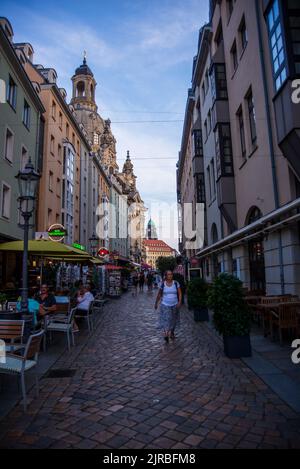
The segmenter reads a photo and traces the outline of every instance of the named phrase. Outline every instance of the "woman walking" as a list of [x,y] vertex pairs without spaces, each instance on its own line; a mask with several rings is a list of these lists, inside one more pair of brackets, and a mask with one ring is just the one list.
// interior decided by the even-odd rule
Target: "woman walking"
[[144,291],[145,277],[144,273],[142,272],[140,273],[139,282],[139,288],[140,292],[143,292]]
[[173,280],[173,271],[167,271],[163,282],[160,286],[158,294],[156,300],[155,305],[155,309],[157,310],[160,302],[159,325],[160,328],[163,332],[166,343],[169,343],[169,339],[175,340],[175,331],[176,327],[179,323],[180,319],[180,314],[179,309],[182,303],[182,294],[179,283]]

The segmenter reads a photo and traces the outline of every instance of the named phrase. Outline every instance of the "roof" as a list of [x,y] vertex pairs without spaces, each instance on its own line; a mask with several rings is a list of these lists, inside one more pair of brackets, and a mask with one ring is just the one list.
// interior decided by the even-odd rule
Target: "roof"
[[86,58],[84,58],[83,63],[76,69],[75,74],[76,75],[88,75],[93,77],[94,76],[91,70],[87,64],[86,62]]
[[152,248],[156,250],[159,248],[160,249],[162,249],[170,251],[174,251],[174,249],[161,240],[149,240],[145,239],[144,242],[144,246],[150,248]]

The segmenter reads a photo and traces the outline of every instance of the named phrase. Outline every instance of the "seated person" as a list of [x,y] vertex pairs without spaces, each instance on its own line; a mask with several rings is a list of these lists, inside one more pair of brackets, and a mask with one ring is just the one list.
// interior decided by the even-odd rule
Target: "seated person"
[[83,312],[83,316],[89,309],[91,302],[94,301],[94,297],[90,290],[90,286],[88,285],[84,287],[82,286],[79,291],[77,298],[77,314]]
[[50,292],[49,294],[49,289],[47,285],[46,286],[45,284],[41,286],[41,290],[40,294],[36,299],[39,304],[40,304],[39,315],[43,317],[44,316],[53,313],[57,310],[55,297]]

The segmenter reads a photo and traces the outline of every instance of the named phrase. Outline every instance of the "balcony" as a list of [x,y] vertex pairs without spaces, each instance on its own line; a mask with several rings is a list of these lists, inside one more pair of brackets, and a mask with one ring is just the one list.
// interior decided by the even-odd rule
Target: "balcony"
[[289,80],[280,90],[273,99],[274,105],[278,140],[278,144],[283,154],[287,159],[297,175],[300,179],[300,153],[299,149],[300,145],[300,104],[293,103],[292,98],[292,93],[295,91],[292,87],[292,81]]

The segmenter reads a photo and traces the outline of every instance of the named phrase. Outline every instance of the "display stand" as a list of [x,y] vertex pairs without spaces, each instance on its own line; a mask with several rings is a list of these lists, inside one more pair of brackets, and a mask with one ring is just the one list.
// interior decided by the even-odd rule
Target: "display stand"
[[111,297],[120,297],[121,295],[121,270],[116,268],[113,269],[108,267],[107,270],[107,287],[108,295]]

